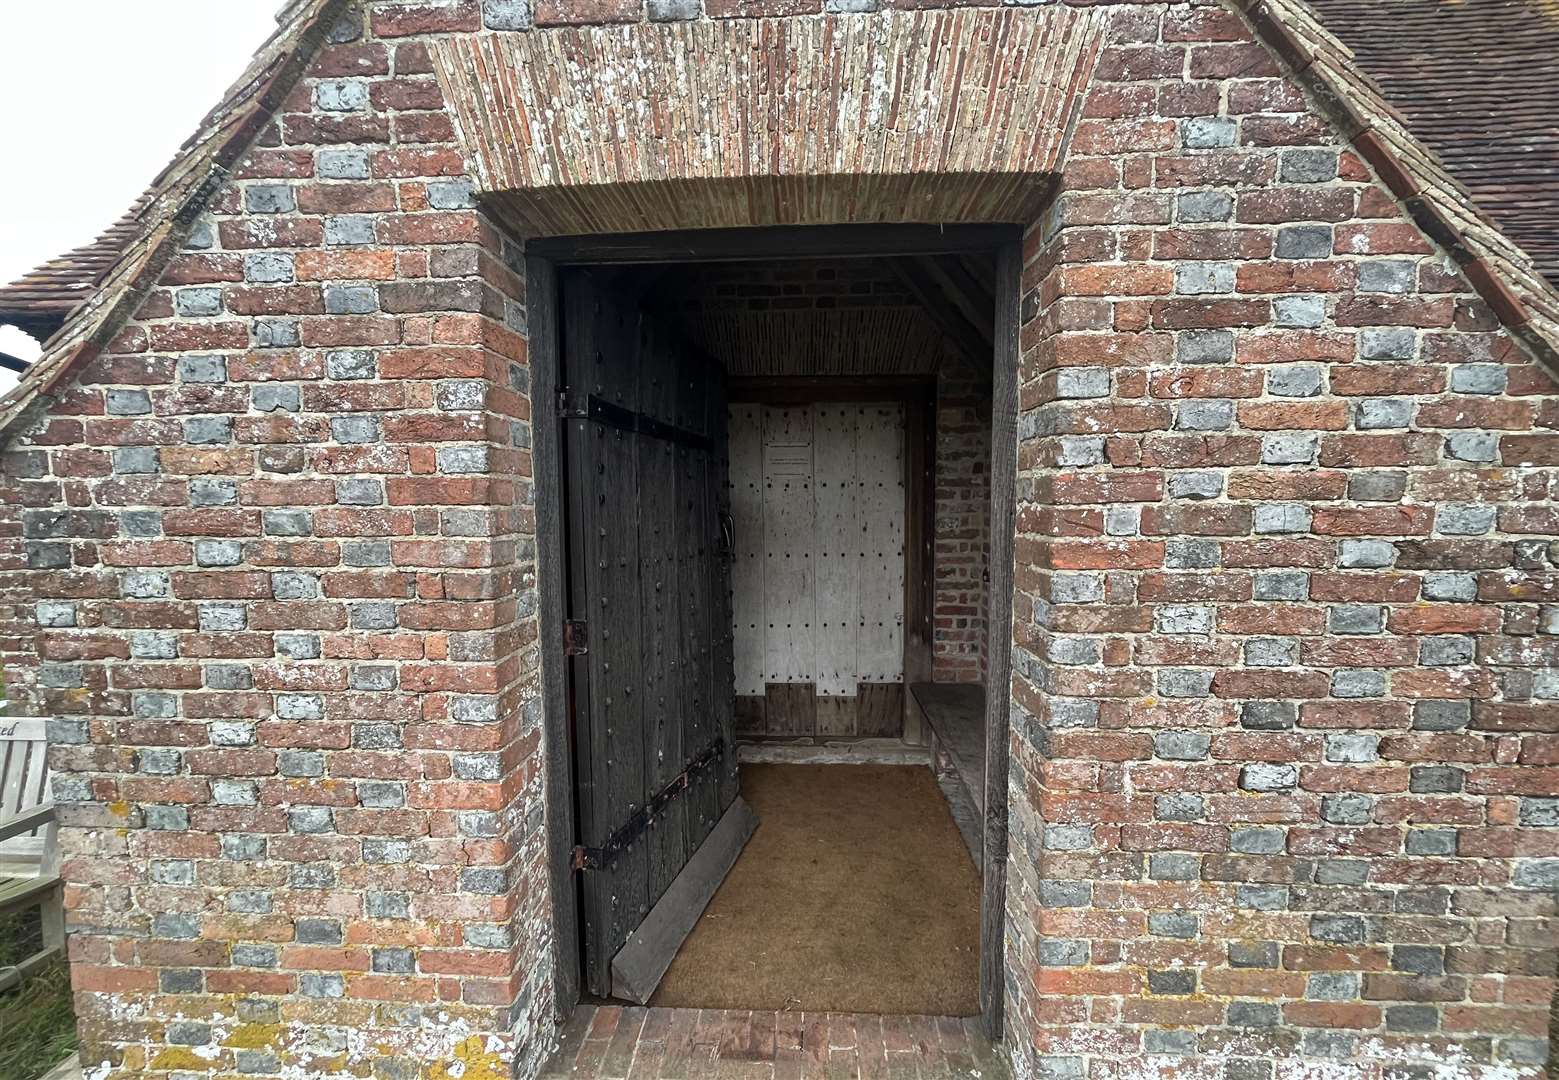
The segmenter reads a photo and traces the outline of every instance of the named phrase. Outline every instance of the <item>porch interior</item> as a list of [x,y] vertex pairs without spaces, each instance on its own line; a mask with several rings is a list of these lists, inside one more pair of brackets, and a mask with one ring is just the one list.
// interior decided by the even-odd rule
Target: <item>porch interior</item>
[[985,757],[986,621],[994,265],[989,257],[951,255],[654,265],[611,269],[611,287],[636,298],[642,313],[724,368],[726,379],[731,632],[735,679],[735,726],[742,790],[761,822],[663,978],[652,1007],[970,1016],[978,1012],[980,875]]

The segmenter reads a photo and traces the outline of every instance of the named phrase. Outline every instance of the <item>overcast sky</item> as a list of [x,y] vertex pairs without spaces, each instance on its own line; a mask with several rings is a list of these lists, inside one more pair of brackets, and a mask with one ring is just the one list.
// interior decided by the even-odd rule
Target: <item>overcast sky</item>
[[[88,242],[125,211],[240,74],[272,29],[283,0],[83,0],[67,5],[4,1],[4,31],[0,35],[0,250],[0,282],[9,282],[41,263]],[[32,360],[37,346],[11,327],[0,330],[0,350]],[[0,370],[0,392],[13,382]]]

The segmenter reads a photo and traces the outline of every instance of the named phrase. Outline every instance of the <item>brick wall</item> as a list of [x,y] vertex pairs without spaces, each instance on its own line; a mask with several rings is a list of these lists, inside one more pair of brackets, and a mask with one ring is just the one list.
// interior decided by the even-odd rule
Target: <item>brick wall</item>
[[1555,665],[1555,383],[1497,332],[1491,316],[1352,153],[1342,148],[1238,21],[1219,9],[1118,8],[1053,212],[1029,234],[1025,269],[1015,690],[1019,711],[1009,883],[1011,1024],[1023,1073],[1078,1077],[1102,1059],[1131,1077],[1178,1066],[1235,1080],[1291,1075],[1534,1075],[1540,1068],[1555,965],[1553,914],[1559,867],[1554,795]]
[[26,613],[38,626],[33,662],[11,665],[12,713],[53,715],[55,794],[61,806],[72,970],[86,1066],[99,1078],[209,1075],[493,1076],[536,1065],[550,1031],[552,992],[541,775],[525,302],[515,247],[477,210],[420,34],[439,25],[426,5],[381,4],[342,23],[134,320],[7,457],[7,567],[26,566]]
[[986,674],[988,632],[985,613],[989,531],[990,392],[971,377],[966,365],[960,365],[938,379],[936,442],[933,677],[937,682],[980,682]]
[[[1009,1046],[1023,1076],[1378,1077],[1536,1075],[1554,980],[1554,888],[1559,882],[1556,752],[1556,392],[1232,17],[1213,7],[1116,7],[1055,207],[1027,238],[1023,309],[1008,958]],[[135,321],[5,454],[0,635],[17,712],[52,715],[83,1055],[100,1080],[238,1073],[450,1077],[529,1073],[550,1033],[551,971],[542,807],[524,301],[512,243],[476,208],[429,63],[426,36],[477,30],[483,5],[379,0],[335,34]],[[639,18],[639,10],[554,2],[547,20]],[[525,4],[488,0],[492,26],[528,26]]]

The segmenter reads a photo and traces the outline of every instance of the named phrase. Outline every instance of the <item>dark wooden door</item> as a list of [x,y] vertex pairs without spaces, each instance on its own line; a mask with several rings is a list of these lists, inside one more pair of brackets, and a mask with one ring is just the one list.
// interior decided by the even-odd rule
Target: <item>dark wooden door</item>
[[572,703],[584,944],[584,985],[594,994],[646,999],[751,831],[750,814],[739,801],[732,721],[734,699],[725,521],[725,398],[723,369],[681,345],[679,338],[612,285],[611,270],[566,270],[559,279],[562,320],[560,407],[564,428]]

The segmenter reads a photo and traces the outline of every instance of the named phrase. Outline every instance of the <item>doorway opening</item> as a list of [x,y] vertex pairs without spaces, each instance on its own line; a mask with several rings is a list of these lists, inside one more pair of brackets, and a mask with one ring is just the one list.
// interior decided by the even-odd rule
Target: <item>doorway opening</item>
[[543,646],[560,1000],[625,1000],[673,1007],[978,1016],[999,1034],[1006,761],[1005,690],[1009,669],[1018,251],[1013,227],[901,227],[748,230],[536,241],[528,251],[543,619],[563,628],[555,647]]

